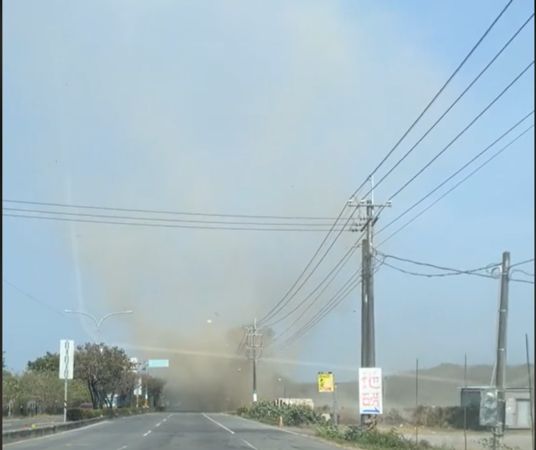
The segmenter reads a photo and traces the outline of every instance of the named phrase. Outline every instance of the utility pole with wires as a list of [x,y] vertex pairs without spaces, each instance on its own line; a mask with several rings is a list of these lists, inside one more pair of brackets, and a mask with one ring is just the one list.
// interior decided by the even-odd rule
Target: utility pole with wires
[[254,319],[253,325],[248,328],[247,338],[246,342],[247,348],[247,356],[252,362],[252,373],[253,377],[252,384],[252,393],[253,403],[257,402],[257,362],[260,357],[262,353],[263,345],[262,338],[262,334],[258,332],[257,328],[256,319]]
[[[373,194],[373,179],[371,176],[371,195],[370,199],[358,201],[353,198],[348,201],[348,206],[358,208],[360,212],[363,208],[365,212],[364,216],[358,214],[358,222],[352,226],[351,231],[364,233],[364,237],[362,241],[362,273],[361,306],[361,367],[375,367],[376,363],[375,346],[374,294],[374,266],[373,259],[374,255],[373,244],[374,226],[378,218],[374,213],[375,208],[381,208],[380,210],[391,206],[391,201],[384,204],[375,204]],[[367,415],[361,415],[361,425],[365,425],[370,422],[372,418]]]
[[493,448],[500,448],[505,428],[505,386],[506,364],[506,349],[508,302],[508,290],[510,263],[510,252],[504,251],[502,257],[502,262],[500,270],[500,295],[499,316],[496,365],[495,386],[497,393],[497,425],[494,431],[493,438]]

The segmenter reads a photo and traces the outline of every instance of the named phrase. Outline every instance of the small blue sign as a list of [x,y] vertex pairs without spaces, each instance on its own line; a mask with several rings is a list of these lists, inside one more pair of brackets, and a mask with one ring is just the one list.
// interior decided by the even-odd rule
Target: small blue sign
[[148,367],[151,368],[168,368],[169,366],[169,360],[165,359],[149,359],[148,362]]

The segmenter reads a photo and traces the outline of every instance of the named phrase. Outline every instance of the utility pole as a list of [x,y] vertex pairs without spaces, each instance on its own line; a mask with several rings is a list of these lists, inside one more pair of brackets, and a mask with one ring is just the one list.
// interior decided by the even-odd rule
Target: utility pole
[[496,368],[495,387],[497,390],[497,423],[494,435],[494,448],[500,447],[501,441],[504,434],[505,424],[505,390],[507,330],[508,298],[508,290],[510,262],[510,253],[505,251],[502,256],[502,260],[500,276],[500,296],[499,317],[498,332],[497,351]]
[[[373,244],[374,226],[377,220],[373,213],[375,208],[383,208],[392,206],[390,201],[384,204],[375,204],[373,197],[373,180],[371,176],[371,198],[367,200],[362,200],[356,204],[352,198],[348,203],[351,206],[365,209],[365,216],[360,218],[361,228],[352,228],[352,231],[357,231],[364,232],[364,237],[362,240],[362,269],[361,292],[361,367],[376,367],[375,340],[374,297],[374,266],[373,259],[374,255]],[[370,419],[367,415],[361,415],[361,425],[365,425]]]
[[262,352],[262,334],[257,331],[256,320],[254,318],[253,326],[248,328],[248,336],[247,340],[248,350],[248,358],[252,360],[252,372],[253,376],[252,385],[252,391],[253,403],[257,402],[257,362]]

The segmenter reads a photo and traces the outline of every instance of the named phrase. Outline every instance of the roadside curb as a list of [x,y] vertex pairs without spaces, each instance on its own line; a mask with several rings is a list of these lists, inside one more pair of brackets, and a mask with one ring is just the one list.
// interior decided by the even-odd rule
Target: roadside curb
[[109,418],[103,416],[101,417],[64,423],[30,429],[11,430],[2,432],[2,443],[8,443],[26,439],[35,437],[39,437],[63,431],[65,431],[82,427],[108,419]]

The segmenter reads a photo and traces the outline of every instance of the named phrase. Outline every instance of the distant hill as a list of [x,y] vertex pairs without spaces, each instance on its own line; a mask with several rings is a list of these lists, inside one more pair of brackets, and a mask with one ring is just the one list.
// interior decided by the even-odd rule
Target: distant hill
[[[419,370],[419,404],[433,406],[455,406],[460,404],[460,390],[464,382],[464,367],[459,365],[446,363],[432,368]],[[415,407],[415,371],[392,375],[384,376],[384,410],[395,408],[401,410]],[[312,383],[289,385],[287,390],[288,396],[312,398],[317,406],[327,405],[332,406],[332,395],[327,393],[323,394],[318,393],[316,385]],[[358,385],[357,381],[338,383],[337,397],[339,405],[348,413],[357,414]],[[489,365],[468,366],[467,373],[467,385],[477,386],[490,385],[493,367]],[[528,387],[527,369],[525,365],[507,367],[506,382],[507,387]],[[532,378],[534,378],[534,369],[532,365],[531,370]]]

